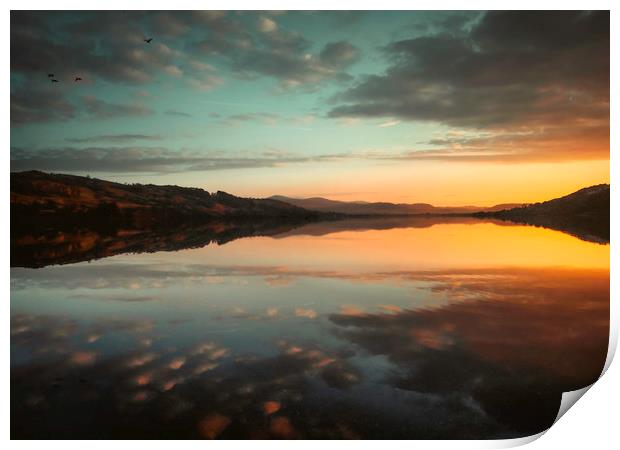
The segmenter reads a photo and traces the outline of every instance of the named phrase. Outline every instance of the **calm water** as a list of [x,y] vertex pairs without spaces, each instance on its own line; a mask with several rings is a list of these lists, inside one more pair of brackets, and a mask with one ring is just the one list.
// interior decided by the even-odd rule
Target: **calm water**
[[483,223],[455,224],[380,230],[328,231],[316,224],[278,236],[239,239],[226,244],[181,251],[119,255],[95,261],[33,269],[11,268],[11,437],[60,438],[505,438],[529,435],[549,427],[556,416],[562,392],[593,383],[602,370],[607,351],[609,307],[609,246],[583,241],[566,234],[540,228]]

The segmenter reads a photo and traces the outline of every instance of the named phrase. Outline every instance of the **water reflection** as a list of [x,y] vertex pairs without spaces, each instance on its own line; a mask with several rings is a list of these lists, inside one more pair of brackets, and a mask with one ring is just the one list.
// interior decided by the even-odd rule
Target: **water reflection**
[[607,350],[609,309],[609,248],[547,230],[489,224],[449,224],[427,228],[344,231],[319,236],[299,235],[245,239],[222,246],[167,253],[121,255],[95,262],[33,269],[11,269],[11,433],[13,438],[501,438],[529,435],[549,427],[558,411],[561,393],[595,382],[603,366]]
[[[132,228],[96,230],[87,228],[53,229],[42,228],[37,234],[33,230],[23,231],[18,228],[11,232],[11,267],[42,267],[58,264],[67,264],[104,258],[121,254],[179,250],[205,247],[213,244],[222,245],[242,238],[262,236],[268,236],[278,239],[303,236],[318,236],[323,237],[336,234],[345,239],[347,234],[356,233],[358,238],[361,232],[376,231],[391,231],[381,235],[379,242],[385,241],[402,243],[402,239],[412,236],[417,237],[418,233],[410,233],[411,230],[451,225],[462,231],[468,228],[462,225],[483,225],[490,231],[501,234],[501,227],[515,229],[507,233],[514,236],[525,227],[508,221],[502,221],[490,218],[476,218],[464,216],[407,216],[397,217],[353,218],[320,222],[294,221],[283,222],[263,221],[246,222],[232,221],[215,221],[199,226],[184,226],[150,229]],[[609,242],[607,231],[607,238],[600,237],[593,240],[592,234],[576,235],[583,239],[605,244]],[[561,235],[542,228],[538,235],[547,237]],[[483,235],[478,230],[470,237],[476,237],[478,242]],[[449,240],[442,245],[453,243],[449,234],[441,237]],[[462,243],[468,241],[459,237],[455,242]],[[519,245],[512,245],[512,250],[519,249]],[[504,241],[504,245],[510,245],[513,241]],[[527,237],[532,237],[531,228]]]
[[518,432],[532,434],[541,430],[541,424],[550,425],[557,413],[561,392],[580,388],[596,380],[604,364],[607,352],[609,279],[606,271],[554,269],[494,272],[484,279],[467,277],[447,277],[431,289],[445,292],[454,301],[440,308],[416,310],[402,310],[386,313],[367,313],[343,311],[330,316],[330,320],[339,327],[339,334],[367,353],[387,356],[397,369],[387,380],[394,388],[474,401],[490,418]]

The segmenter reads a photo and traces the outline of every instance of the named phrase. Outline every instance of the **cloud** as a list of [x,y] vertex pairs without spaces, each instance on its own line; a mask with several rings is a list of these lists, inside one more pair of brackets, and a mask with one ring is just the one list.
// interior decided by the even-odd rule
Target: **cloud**
[[124,104],[108,102],[92,96],[83,96],[77,104],[66,97],[66,92],[51,85],[47,88],[29,88],[21,85],[11,91],[11,125],[18,126],[33,123],[40,123],[62,121],[84,118],[107,119],[122,117],[145,116],[150,115],[154,112],[150,108],[137,104]]
[[224,84],[224,79],[221,77],[216,75],[214,67],[209,64],[192,59],[190,59],[184,66],[184,70],[186,74],[187,78],[186,84],[195,89],[202,91],[209,91],[218,87]]
[[87,173],[166,173],[196,171],[223,170],[266,167],[275,167],[287,164],[338,160],[346,155],[310,155],[246,156],[222,156],[199,152],[177,151],[160,147],[85,147],[81,148],[71,147],[30,150],[15,147],[11,149],[11,171],[38,170],[56,172]]
[[139,140],[156,141],[162,140],[162,136],[158,135],[134,134],[113,134],[109,135],[102,135],[92,136],[80,138],[69,138],[65,139],[67,142],[76,143],[107,142],[112,143],[122,143],[126,142]]
[[201,76],[189,78],[187,81],[188,85],[193,88],[202,91],[209,91],[218,87],[222,85],[224,81],[221,77],[210,75]]
[[158,299],[158,297],[152,296],[142,295],[144,296],[114,296],[106,297],[105,300],[117,302],[126,302],[130,303],[137,302],[147,302],[154,301]]
[[378,125],[379,127],[383,128],[388,127],[392,127],[397,125],[401,123],[401,121],[399,120],[391,120],[393,121],[384,122]]
[[[459,300],[476,299],[475,295],[469,295],[473,292],[481,299],[480,290],[489,282],[500,279],[509,284],[515,276],[529,280],[535,287],[536,272],[490,268],[453,270],[450,274],[442,270],[418,271],[358,272],[350,271],[297,269],[281,266],[258,266],[199,264],[172,265],[162,264],[126,264],[120,267],[112,263],[103,262],[96,265],[78,265],[49,267],[44,271],[36,271],[15,267],[11,269],[11,289],[18,289],[28,286],[36,286],[42,289],[75,289],[79,288],[94,289],[122,288],[127,289],[139,284],[144,288],[160,288],[172,285],[179,281],[210,284],[214,278],[233,277],[260,277],[267,279],[277,276],[295,280],[299,278],[313,278],[361,283],[390,281],[395,282],[426,282],[435,286],[435,289],[451,287],[446,281],[453,281],[456,286],[467,286],[472,289],[461,289],[460,292],[469,294]],[[559,270],[555,272],[559,276],[597,279],[606,271],[597,270]],[[351,316],[364,316],[367,312],[354,305],[341,305],[340,314]],[[317,313],[313,309],[301,307],[296,308],[303,318]],[[499,282],[493,285],[499,287]],[[541,277],[547,273],[541,273]]]
[[[156,39],[148,45],[143,41],[148,29],[152,28],[171,36],[188,32],[193,28],[211,24],[215,15],[192,14],[180,11],[175,13],[98,11],[94,13],[67,14],[45,12],[41,13],[16,12],[12,14],[12,47],[17,53],[11,62],[11,71],[34,75],[51,70],[64,78],[77,74],[94,79],[99,78],[116,83],[141,84],[152,82],[160,75],[178,78],[186,77],[190,85],[202,90],[212,89],[222,84],[222,79],[213,74],[203,75],[203,69],[209,65],[197,62],[191,53],[182,49],[174,49],[166,44],[166,39]],[[72,20],[62,25],[58,19],[67,15]]]
[[[567,12],[489,12],[467,37],[447,35],[425,36],[394,42],[385,48],[386,55],[394,60],[384,75],[368,77],[356,86],[340,94],[337,99],[350,104],[338,106],[331,111],[332,116],[348,115],[372,117],[391,115],[411,120],[435,120],[457,126],[489,127],[515,123],[539,122],[540,118],[556,112],[567,105],[571,109],[591,108],[601,116],[605,115],[606,107],[595,102],[607,100],[609,73],[609,16],[605,12],[588,14]],[[563,92],[567,94],[584,95],[580,102],[570,102],[570,95],[560,96]],[[551,24],[553,32],[542,33],[530,30],[537,27],[549,29]],[[532,31],[527,38],[521,38],[527,31]]]
[[113,103],[102,100],[92,96],[83,96],[82,100],[86,113],[91,116],[98,119],[107,119],[124,117],[145,116],[153,114],[153,111],[147,107],[135,104],[127,104]]
[[51,122],[69,120],[76,116],[76,108],[72,103],[65,99],[59,90],[40,88],[20,87],[11,91],[10,99],[11,121],[11,125],[23,125],[31,123]]
[[185,117],[189,118],[190,117],[194,117],[190,114],[185,112],[175,110],[167,109],[169,110],[165,110],[163,113],[167,115],[181,117]]
[[273,20],[269,18],[265,17],[260,17],[258,21],[258,25],[257,26],[259,31],[265,33],[273,32],[274,31],[278,29],[277,23]]
[[314,319],[319,315],[312,309],[300,308],[296,308],[295,311],[295,315],[298,317],[302,317],[310,319]]
[[[293,88],[308,85],[314,85],[328,79],[347,80],[351,78],[344,70],[355,60],[346,58],[339,60],[328,57],[326,62],[319,56],[313,54],[308,51],[309,43],[297,33],[269,33],[269,41],[262,46],[238,53],[231,61],[233,69],[242,76],[251,77],[257,75],[269,76],[279,80],[281,88]],[[321,52],[325,52],[329,45],[328,43]]]
[[[351,437],[374,438],[512,438],[530,435],[553,424],[563,391],[585,386],[597,379],[606,359],[609,334],[609,270],[537,269],[476,269],[427,273],[428,289],[447,300],[432,308],[402,309],[390,308],[389,314],[365,312],[357,315],[332,314],[316,332],[332,333],[321,340],[278,337],[276,342],[262,339],[258,350],[228,348],[204,337],[171,343],[170,332],[160,320],[94,318],[79,321],[58,313],[50,316],[19,313],[11,314],[11,344],[18,352],[10,374],[15,381],[11,394],[15,401],[11,422],[18,437],[67,436],[90,438],[101,435],[101,422],[109,425],[113,437],[154,437],[153,419],[168,424],[160,437],[191,437],[204,428],[204,419],[218,414],[232,419],[219,437],[276,437],[294,434],[308,438]],[[125,277],[139,265],[97,264],[56,267],[44,270],[18,270],[25,278],[82,281],[81,273],[108,280],[111,271]],[[161,277],[177,284],[182,267],[168,264],[168,274],[160,266]],[[88,414],[86,425],[76,428],[74,419]],[[251,328],[244,327],[246,340],[257,334]],[[189,278],[204,276],[199,264]],[[283,326],[281,330],[295,336],[297,328]],[[124,346],[111,346],[121,338]],[[206,325],[216,324],[205,315]],[[64,414],[49,414],[62,408]]]
[[319,55],[320,60],[327,66],[332,67],[343,67],[355,61],[359,56],[360,52],[355,46],[345,41],[340,41],[336,42],[331,42],[326,44],[321,51]]
[[235,114],[227,116],[223,121],[223,123],[227,123],[233,125],[237,125],[241,122],[259,122],[268,125],[274,125],[282,119],[279,115],[267,112],[258,112],[254,113]]
[[146,47],[143,41],[145,34],[145,20],[149,16],[138,12],[100,11],[75,14],[59,11],[12,11],[11,16],[11,71],[34,75],[52,72],[58,77],[68,79],[77,74],[83,77],[104,79],[113,82],[140,84],[153,80],[155,74],[170,69],[176,54],[172,49],[160,42],[154,41]]
[[600,160],[609,158],[609,128],[604,125],[586,127],[529,129],[525,131],[492,131],[480,133],[476,135],[457,136],[448,134],[444,137],[431,139],[424,149],[415,149],[399,154],[374,154],[375,158],[387,160],[427,160],[450,161],[484,161],[506,163],[518,163],[577,160]]
[[385,355],[398,369],[387,375],[385,382],[402,391],[433,394],[440,398],[452,398],[459,402],[473,402],[486,417],[522,435],[528,435],[544,430],[554,422],[562,393],[589,385],[599,377],[607,355],[609,304],[609,271],[583,271],[572,269],[507,269],[503,272],[479,270],[478,276],[462,277],[446,273],[435,281],[432,290],[447,296],[449,302],[441,307],[397,311],[387,313],[333,314],[328,317],[338,328],[336,334],[373,355]]
[[[236,114],[232,114],[225,116],[218,113],[210,113],[211,117],[221,119],[220,124],[234,126],[239,126],[245,123],[258,123],[269,126],[284,125],[291,129],[303,131],[312,131],[312,128],[307,126],[314,122],[315,116],[311,114],[295,116],[285,116],[266,111],[253,112]],[[275,150],[270,150],[262,154],[267,155],[283,155],[283,152]]]
[[316,55],[310,51],[312,44],[299,33],[280,29],[272,19],[261,16],[258,20],[259,33],[250,34],[242,24],[231,18],[225,19],[228,26],[220,28],[210,28],[205,37],[192,43],[189,47],[199,55],[208,54],[221,56],[235,74],[243,78],[254,78],[258,76],[265,76],[277,79],[281,88],[290,88],[313,85],[328,79],[346,80],[351,78],[344,70],[358,59],[359,50],[351,44],[344,41],[328,43]]
[[[339,93],[331,100],[336,104],[329,112],[329,117],[388,117],[413,121],[432,121],[455,127],[513,132],[536,130],[553,133],[563,130],[578,130],[582,133],[596,133],[599,154],[609,149],[604,138],[609,128],[609,12],[603,11],[586,13],[573,11],[528,12],[499,11],[486,13],[468,32],[451,33],[447,32],[419,36],[390,43],[383,52],[391,63],[384,74],[364,76],[354,86]],[[579,146],[591,146],[592,142],[583,138],[578,140]]]
[[[172,425],[165,432],[167,436],[184,437],[194,436],[193,429],[210,438],[226,431],[221,422],[233,423],[229,420],[213,420],[214,416],[235,418],[232,437],[256,437],[256,432],[262,428],[268,437],[280,437],[291,434],[297,427],[307,436],[342,435],[335,420],[343,405],[341,401],[330,403],[317,415],[315,408],[303,408],[306,399],[329,387],[336,393],[363,382],[362,373],[348,360],[353,354],[309,344],[295,344],[283,341],[273,343],[266,354],[245,352],[236,354],[217,342],[200,340],[172,346],[168,338],[156,327],[139,334],[116,329],[114,322],[98,319],[93,323],[65,319],[61,316],[15,314],[11,316],[12,345],[26,356],[16,361],[10,374],[21,382],[15,384],[12,393],[17,400],[12,423],[16,425],[18,435],[66,435],[93,436],[100,432],[100,423],[110,424],[110,437],[133,436],[153,436],[152,417]],[[115,338],[122,338],[124,344],[114,352],[98,350],[99,341]],[[88,414],[87,425],[75,430],[75,420],[66,419]],[[60,407],[64,408],[65,415],[48,414]],[[34,417],[38,418],[36,427],[28,426]],[[323,419],[330,429],[316,422],[317,418]],[[351,419],[352,427],[362,421]],[[100,338],[92,342],[93,332]],[[265,421],[260,420],[266,415],[270,417]]]
[[[39,11],[12,11],[11,16],[11,72],[17,82],[12,80],[11,93],[12,125],[41,122],[64,121],[79,117],[82,106],[99,118],[150,114],[146,107],[126,105],[76,104],[65,86],[49,92],[31,86],[48,81],[44,74],[53,73],[62,83],[78,75],[94,86],[101,81],[125,85],[143,85],[174,77],[189,87],[201,91],[210,91],[224,84],[226,78],[204,59],[218,57],[218,66],[238,77],[249,79],[265,76],[276,79],[280,88],[315,86],[326,80],[349,80],[346,68],[356,60],[359,52],[353,45],[344,41],[329,43],[315,54],[310,51],[314,45],[297,32],[280,29],[272,17],[251,12],[244,16],[232,13],[207,11],[139,12],[103,11],[87,12]],[[249,20],[258,22],[258,31],[247,27]],[[148,35],[155,38],[149,45],[143,41]],[[101,97],[100,102],[110,101]]]

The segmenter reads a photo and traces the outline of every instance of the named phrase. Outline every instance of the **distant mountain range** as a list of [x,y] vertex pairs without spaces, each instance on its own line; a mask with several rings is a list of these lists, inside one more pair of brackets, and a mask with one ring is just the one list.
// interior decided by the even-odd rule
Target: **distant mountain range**
[[410,203],[369,202],[357,201],[349,202],[332,200],[319,197],[305,198],[301,199],[288,197],[280,195],[276,195],[268,198],[270,199],[285,202],[311,211],[336,213],[350,215],[393,215],[468,214],[484,211],[496,211],[509,209],[522,206],[524,204],[502,204],[489,207],[470,206],[450,207],[439,207],[424,203]]

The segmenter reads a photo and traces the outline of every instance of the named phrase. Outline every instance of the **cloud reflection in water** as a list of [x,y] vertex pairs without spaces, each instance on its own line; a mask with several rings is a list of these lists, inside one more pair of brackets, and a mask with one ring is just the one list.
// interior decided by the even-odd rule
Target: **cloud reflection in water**
[[[12,437],[241,438],[492,438],[525,436],[549,427],[556,415],[562,391],[575,389],[593,383],[601,371],[607,351],[609,308],[609,272],[597,269],[541,268],[481,269],[368,272],[305,270],[281,267],[276,270],[287,279],[306,279],[328,284],[329,288],[313,291],[316,301],[295,301],[289,292],[265,286],[280,303],[245,302],[232,296],[226,305],[215,308],[208,302],[194,304],[162,296],[162,305],[178,305],[175,313],[156,314],[158,302],[128,302],[132,317],[79,317],[79,313],[50,315],[14,310],[11,321],[12,369]],[[203,277],[215,275],[233,280],[273,275],[272,267],[215,267],[196,264],[172,267],[107,263],[14,273],[13,288],[23,294],[32,289],[91,292],[105,298],[100,280],[105,280],[107,289],[130,289],[132,280],[185,290],[191,282],[203,287]],[[367,289],[386,286],[396,280],[405,296],[357,304],[348,292],[361,284]],[[214,333],[221,322],[234,324],[235,333]],[[189,308],[191,321],[179,319],[183,308]],[[279,340],[260,330],[277,330]],[[119,302],[104,302],[105,308],[116,308]],[[419,295],[431,299],[419,304],[414,301]],[[248,289],[246,285],[235,283],[236,289]],[[71,301],[91,302],[78,296]]]

